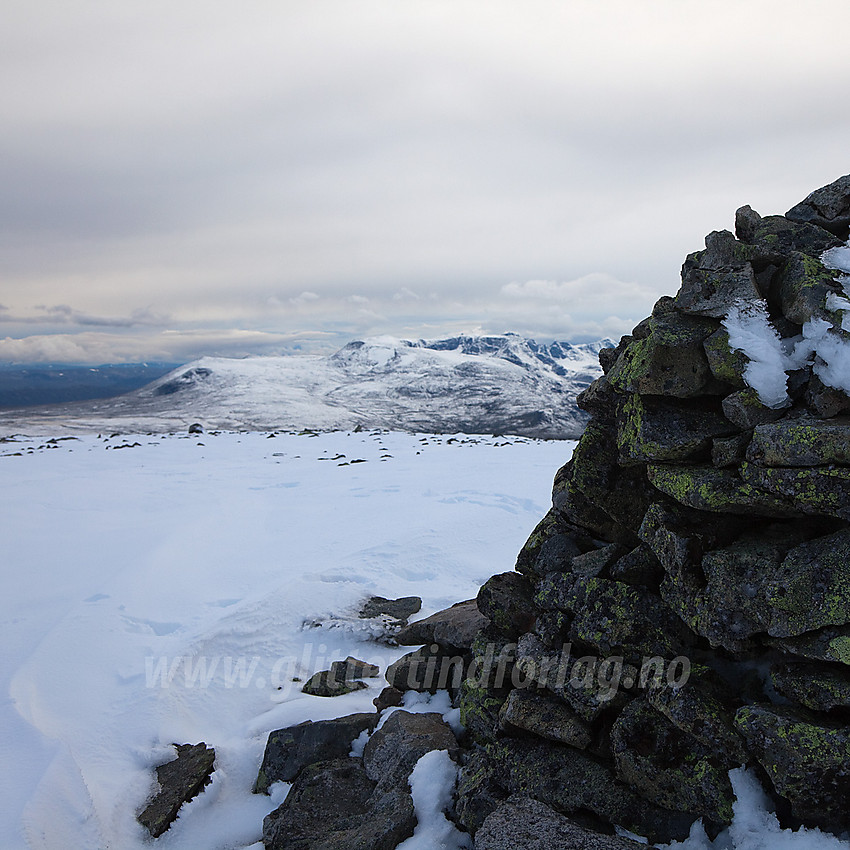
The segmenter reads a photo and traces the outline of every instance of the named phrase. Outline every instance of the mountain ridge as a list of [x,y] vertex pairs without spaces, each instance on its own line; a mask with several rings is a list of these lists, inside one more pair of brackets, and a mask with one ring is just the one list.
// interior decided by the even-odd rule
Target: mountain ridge
[[575,405],[575,396],[600,374],[598,350],[614,345],[610,339],[580,345],[562,341],[544,344],[512,334],[478,336],[466,335],[434,340],[404,340],[383,336],[351,341],[331,355],[262,356],[237,359],[206,356],[181,366],[139,389],[111,399],[58,405],[33,411],[0,411],[0,426],[8,433],[13,429],[27,432],[112,430],[161,432],[182,430],[195,421],[212,430],[345,430],[364,428],[451,433],[500,433],[551,439],[578,438],[587,418]]

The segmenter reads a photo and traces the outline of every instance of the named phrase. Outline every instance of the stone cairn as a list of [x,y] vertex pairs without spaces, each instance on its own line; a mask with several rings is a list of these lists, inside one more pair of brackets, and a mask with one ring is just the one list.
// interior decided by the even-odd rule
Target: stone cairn
[[[730,769],[746,764],[756,771],[786,825],[803,823],[838,832],[850,829],[850,422],[850,398],[823,379],[829,365],[813,357],[788,376],[786,402],[767,406],[748,383],[750,359],[732,346],[723,321],[732,310],[756,304],[788,347],[816,322],[839,349],[850,341],[842,325],[842,275],[822,263],[823,252],[842,245],[850,233],[850,174],[813,193],[784,216],[761,217],[748,206],[736,212],[735,230],[710,233],[704,250],[687,256],[677,297],[664,297],[618,346],[599,353],[604,374],[578,398],[592,418],[571,459],[555,476],[552,506],[519,554],[515,572],[494,576],[481,588],[476,604],[490,622],[470,649],[480,667],[486,650],[503,650],[502,681],[467,678],[460,687],[461,719],[477,742],[461,774],[457,816],[472,833],[508,794],[525,794],[561,812],[624,827],[658,842],[683,837],[698,817],[712,835],[732,820]],[[850,356],[843,383],[850,386]]]
[[[734,796],[729,771],[744,765],[755,771],[786,827],[805,824],[840,833],[850,828],[850,401],[838,386],[850,387],[850,354],[840,366],[850,335],[841,325],[850,307],[840,273],[822,263],[824,252],[840,247],[850,234],[850,174],[813,193],[784,216],[762,217],[746,206],[736,212],[735,230],[710,233],[704,250],[687,256],[678,295],[664,298],[618,347],[599,352],[604,374],[578,398],[592,417],[570,460],[554,477],[553,504],[518,555],[516,570],[491,577],[476,598],[404,627],[396,637],[401,645],[420,646],[385,671],[390,686],[374,701],[378,710],[401,705],[404,691],[450,691],[466,732],[458,743],[439,713],[415,715],[399,709],[376,733],[377,714],[362,714],[272,732],[256,790],[279,780],[296,782],[283,805],[265,819],[264,842],[269,850],[362,847],[392,850],[416,825],[405,778],[424,751],[443,748],[461,764],[453,819],[475,838],[475,850],[532,847],[622,848],[635,845],[612,834],[616,825],[660,843],[685,838],[698,818],[712,837],[732,821]],[[762,317],[755,343],[743,343],[730,315]],[[765,346],[788,367],[784,398],[775,394],[776,366],[759,362]],[[359,757],[348,754],[351,739],[372,734]],[[774,388],[764,390],[765,368],[773,373]]]

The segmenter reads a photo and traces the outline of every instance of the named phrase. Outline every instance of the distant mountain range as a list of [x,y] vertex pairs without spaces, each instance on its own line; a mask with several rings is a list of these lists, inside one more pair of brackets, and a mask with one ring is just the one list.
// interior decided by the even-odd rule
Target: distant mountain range
[[206,357],[175,369],[140,389],[114,398],[11,411],[0,411],[0,433],[46,433],[112,430],[126,433],[180,431],[197,422],[207,429],[294,430],[342,430],[379,428],[420,432],[509,434],[554,439],[578,437],[587,418],[575,405],[575,396],[600,374],[598,350],[613,344],[610,340],[576,345],[561,341],[542,345],[514,334],[491,336],[463,336],[433,341],[406,341],[382,336],[351,342],[331,356],[298,355],[236,359]]

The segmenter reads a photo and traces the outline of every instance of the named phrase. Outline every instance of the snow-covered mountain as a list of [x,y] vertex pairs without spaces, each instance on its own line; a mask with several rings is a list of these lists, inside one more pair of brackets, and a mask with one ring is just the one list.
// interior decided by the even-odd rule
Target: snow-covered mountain
[[208,429],[276,430],[381,428],[418,432],[514,434],[543,438],[572,438],[580,435],[587,417],[575,406],[575,396],[601,373],[597,356],[600,349],[613,343],[609,340],[577,345],[563,342],[542,345],[514,334],[491,336],[463,336],[433,341],[406,341],[383,336],[351,342],[331,356],[306,355],[236,359],[206,357],[180,367],[141,389],[112,399],[0,413],[0,431],[36,433],[60,428],[70,432],[111,429],[125,432],[182,430],[196,421]]

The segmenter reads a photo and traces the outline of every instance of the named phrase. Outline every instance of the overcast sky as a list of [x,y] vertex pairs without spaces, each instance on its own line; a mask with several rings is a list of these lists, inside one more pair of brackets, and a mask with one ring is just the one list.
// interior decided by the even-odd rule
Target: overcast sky
[[0,18],[0,361],[114,362],[148,360],[185,361],[206,353],[235,355],[336,348],[352,338],[380,334],[412,338],[510,330],[537,338],[582,341],[627,333],[661,294],[675,294],[681,263],[711,229],[733,228],[734,210],[747,202],[763,214],[782,213],[813,190],[850,171],[850,4],[845,0],[345,0],[167,0],[8,0]]

